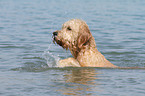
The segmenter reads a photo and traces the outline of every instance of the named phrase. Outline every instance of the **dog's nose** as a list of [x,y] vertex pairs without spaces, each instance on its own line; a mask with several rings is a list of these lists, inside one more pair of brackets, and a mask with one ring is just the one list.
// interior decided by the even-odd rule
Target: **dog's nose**
[[58,34],[58,32],[53,32],[53,36],[57,36]]

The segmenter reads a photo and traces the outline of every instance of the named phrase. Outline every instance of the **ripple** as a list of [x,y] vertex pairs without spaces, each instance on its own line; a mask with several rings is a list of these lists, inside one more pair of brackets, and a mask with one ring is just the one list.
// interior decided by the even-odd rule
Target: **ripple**
[[49,68],[47,64],[45,59],[40,57],[25,57],[21,58],[23,59],[23,66],[21,67],[11,69],[11,70],[16,71],[22,71],[31,72],[44,71],[48,69],[46,68]]
[[19,45],[9,44],[5,43],[7,44],[0,44],[0,48],[3,49],[29,49],[33,47],[31,46]]
[[0,27],[0,30],[4,29],[4,27]]
[[126,51],[122,52],[115,52],[111,51],[113,52],[105,52],[105,54],[115,55],[119,55],[132,54],[137,54],[135,52],[131,51],[124,52]]

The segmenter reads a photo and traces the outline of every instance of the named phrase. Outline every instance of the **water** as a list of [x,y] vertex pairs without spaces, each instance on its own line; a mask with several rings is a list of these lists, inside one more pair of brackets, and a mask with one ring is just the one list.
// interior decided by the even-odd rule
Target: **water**
[[66,95],[89,96],[105,96],[103,95],[112,96],[145,96],[145,77],[144,79],[145,69],[115,69],[93,68],[56,68],[57,63],[59,59],[63,59],[72,56],[68,50],[67,52],[57,45],[52,43],[52,32],[60,29],[62,24],[70,19],[75,18],[82,19],[86,21],[96,41],[97,47],[100,52],[104,54],[107,59],[114,64],[118,66],[125,67],[145,67],[145,22],[145,1],[141,0],[78,0],[58,0],[60,1],[54,0],[0,0],[0,86],[0,96],[62,96]]

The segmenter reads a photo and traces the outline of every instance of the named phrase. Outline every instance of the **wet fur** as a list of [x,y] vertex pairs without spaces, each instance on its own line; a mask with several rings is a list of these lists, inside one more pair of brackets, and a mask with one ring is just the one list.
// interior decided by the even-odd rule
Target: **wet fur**
[[60,60],[59,63],[58,67],[71,67],[69,66],[76,67],[118,67],[111,63],[97,50],[96,45],[94,38],[91,33],[88,26],[87,25],[84,21],[77,19],[73,19],[64,23],[61,30],[57,31],[55,31],[59,34],[56,36],[54,36],[54,42],[61,46],[67,50],[68,49],[70,50],[73,56],[73,58],[63,59],[65,60]]

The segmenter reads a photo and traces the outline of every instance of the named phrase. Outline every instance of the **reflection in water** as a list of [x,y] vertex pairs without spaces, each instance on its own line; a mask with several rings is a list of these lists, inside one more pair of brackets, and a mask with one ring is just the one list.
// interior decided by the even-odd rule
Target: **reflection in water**
[[95,69],[91,68],[87,69],[75,69],[71,70],[72,72],[65,73],[64,78],[66,83],[65,84],[64,88],[63,88],[57,91],[61,91],[63,95],[92,95],[92,90],[96,90],[96,91],[98,90],[97,85],[100,85],[94,80],[98,79],[97,76],[98,73],[97,73]]

